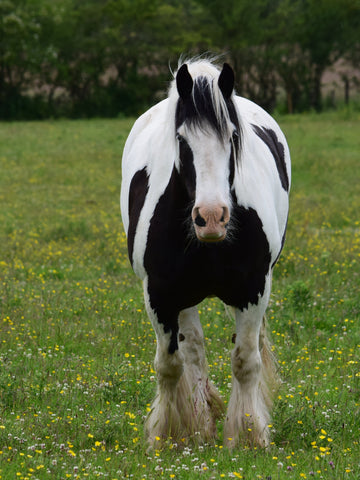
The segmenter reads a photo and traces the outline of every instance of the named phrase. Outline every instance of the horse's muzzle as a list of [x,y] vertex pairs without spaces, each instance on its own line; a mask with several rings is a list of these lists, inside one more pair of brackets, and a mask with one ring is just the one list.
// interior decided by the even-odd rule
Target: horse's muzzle
[[192,211],[192,218],[197,239],[203,242],[218,242],[225,239],[227,232],[226,228],[230,218],[229,208],[225,206],[210,207],[202,206],[195,206]]

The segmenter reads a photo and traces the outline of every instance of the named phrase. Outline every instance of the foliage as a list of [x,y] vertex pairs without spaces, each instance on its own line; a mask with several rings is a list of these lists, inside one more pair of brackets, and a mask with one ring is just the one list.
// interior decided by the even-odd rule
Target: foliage
[[[0,227],[1,256],[0,261],[0,474],[2,478],[36,479],[92,478],[181,479],[207,478],[308,479],[312,478],[356,480],[359,472],[360,395],[359,276],[360,234],[359,213],[360,188],[357,176],[359,143],[359,115],[345,112],[334,114],[291,116],[279,118],[290,144],[293,161],[293,175],[290,218],[285,248],[274,273],[273,291],[267,317],[282,382],[276,394],[271,428],[273,444],[265,451],[242,447],[232,451],[223,448],[221,424],[215,445],[174,445],[171,440],[163,450],[147,452],[143,430],[144,418],[155,392],[155,337],[144,309],[142,290],[129,265],[119,211],[120,163],[121,151],[132,122],[128,120],[104,120],[13,123],[0,125],[1,200]],[[231,376],[230,355],[234,325],[230,313],[215,299],[208,299],[199,306],[209,363],[209,374],[225,398],[229,399]]]
[[304,3],[296,2],[292,5],[293,11],[291,16],[293,20],[290,25],[290,44],[298,45],[305,59],[304,65],[308,68],[306,74],[302,76],[303,88],[306,100],[309,106],[317,110],[321,110],[321,78],[326,68],[333,64],[337,59],[349,52],[358,41],[356,30],[358,30],[360,9],[358,4],[352,0],[308,0]]
[[325,69],[331,65],[340,57],[352,52],[359,41],[358,34],[358,26],[360,22],[360,4],[351,0],[279,0],[270,2],[266,0],[247,0],[227,2],[227,6],[223,9],[221,0],[201,0],[220,22],[221,40],[229,49],[232,62],[235,66],[241,94],[248,96],[270,111],[275,106],[280,79],[287,96],[287,108],[291,112],[312,108],[321,110],[321,79]]
[[[72,117],[101,115],[108,116],[140,112],[163,90],[168,76],[167,64],[193,45],[202,46],[201,25],[202,11],[193,1],[173,2],[138,0],[91,0],[87,2],[72,0],[49,2],[41,0],[6,1],[0,3],[3,15],[0,27],[1,48],[0,53],[0,91],[3,105],[0,109],[0,118],[26,118],[31,114],[24,104],[24,95],[30,105],[37,105],[33,113],[35,117],[67,115]],[[188,25],[192,33],[185,34],[183,24]]]
[[[24,118],[111,116],[139,113],[164,95],[169,77],[168,64],[174,68],[181,53],[193,55],[208,51],[224,53],[235,67],[238,92],[254,100],[268,110],[273,110],[278,103],[279,88],[286,91],[287,111],[293,112],[322,107],[321,80],[324,70],[340,57],[346,58],[358,68],[360,5],[356,0],[229,0],[226,4],[221,0],[90,0],[86,2],[79,0],[0,0],[0,119]],[[350,79],[346,76],[347,100]]]
[[0,116],[4,118],[16,116],[18,111],[26,109],[26,101],[21,97],[22,89],[29,85],[30,78],[36,73],[41,57],[41,52],[37,40],[39,33],[39,26],[33,18],[28,10],[23,8],[20,2],[16,2],[9,0],[0,1]]

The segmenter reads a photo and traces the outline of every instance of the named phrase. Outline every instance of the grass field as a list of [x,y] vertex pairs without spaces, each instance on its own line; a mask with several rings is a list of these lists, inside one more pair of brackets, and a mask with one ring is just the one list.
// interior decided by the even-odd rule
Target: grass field
[[[291,479],[319,478],[339,480],[360,478],[360,187],[359,177],[360,115],[342,113],[278,118],[288,138],[294,164],[291,209],[286,247],[275,271],[268,321],[283,383],[276,395],[271,427],[273,443],[268,450],[241,448],[229,452],[223,445],[221,422],[216,445],[176,447],[170,440],[163,450],[147,452],[142,425],[155,391],[155,373],[152,367],[156,340],[144,310],[141,286],[129,267],[118,205],[122,148],[132,122],[127,120],[106,120],[0,124],[0,312],[0,478],[5,479],[124,479],[192,479],[196,478]],[[206,339],[210,375],[225,398],[229,398],[231,376],[230,357],[234,327],[229,314],[216,299],[209,299],[199,306]]]

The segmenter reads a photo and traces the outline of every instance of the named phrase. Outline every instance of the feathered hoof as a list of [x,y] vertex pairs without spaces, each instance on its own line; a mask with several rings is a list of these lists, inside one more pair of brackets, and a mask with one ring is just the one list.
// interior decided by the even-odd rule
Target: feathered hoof
[[224,429],[224,443],[226,447],[233,449],[239,446],[246,446],[250,448],[267,448],[270,444],[270,436],[269,429],[267,425],[263,427],[257,425],[248,418],[241,422],[240,428],[238,422],[231,422],[227,418]]

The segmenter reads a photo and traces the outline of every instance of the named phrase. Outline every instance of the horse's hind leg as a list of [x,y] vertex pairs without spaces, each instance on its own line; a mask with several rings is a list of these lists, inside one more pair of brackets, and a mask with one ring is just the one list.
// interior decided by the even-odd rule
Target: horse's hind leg
[[[224,404],[218,392],[212,383],[208,380],[207,365],[204,346],[204,338],[202,328],[196,306],[182,311],[179,317],[179,348],[184,358],[184,369],[182,382],[179,382],[178,394],[181,402],[187,401],[191,400],[194,423],[192,427],[199,435],[201,441],[208,441],[214,438],[216,434],[216,419],[220,417],[224,410]],[[185,397],[190,394],[190,399]],[[181,391],[184,387],[185,385],[185,391]],[[190,387],[191,390],[186,390]]]
[[234,446],[240,441],[253,445],[267,446],[269,442],[269,432],[268,425],[270,421],[269,409],[271,404],[271,396],[269,392],[269,385],[272,381],[271,354],[269,350],[268,343],[264,337],[265,331],[263,320],[267,303],[267,299],[260,300],[258,306],[250,306],[243,311],[236,310],[236,334],[235,347],[232,354],[233,386],[228,408],[224,431],[225,442],[230,446]]

